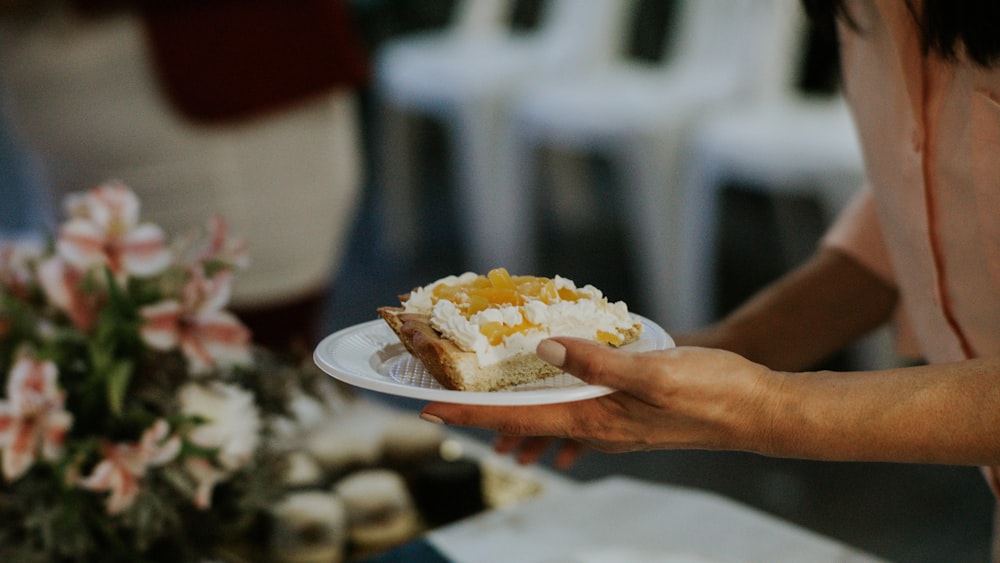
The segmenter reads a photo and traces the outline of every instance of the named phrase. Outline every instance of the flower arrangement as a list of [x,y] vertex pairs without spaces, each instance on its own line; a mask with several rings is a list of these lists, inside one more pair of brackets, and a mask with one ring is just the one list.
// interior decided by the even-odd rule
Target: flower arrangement
[[0,248],[0,376],[0,473],[0,551],[8,561],[114,560],[194,560],[213,557],[215,547],[251,534],[265,511],[280,494],[281,457],[267,439],[271,422],[286,412],[291,393],[309,388],[311,374],[252,346],[251,332],[226,308],[233,278],[247,262],[246,244],[228,234],[225,222],[215,217],[199,232],[170,241],[158,225],[140,222],[140,201],[129,187],[112,181],[66,199],[67,220],[48,244],[17,244]]

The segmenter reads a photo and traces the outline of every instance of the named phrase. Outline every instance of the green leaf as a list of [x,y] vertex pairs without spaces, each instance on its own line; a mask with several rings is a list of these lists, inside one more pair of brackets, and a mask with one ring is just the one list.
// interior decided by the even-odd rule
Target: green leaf
[[122,412],[126,394],[133,371],[133,366],[131,362],[125,361],[118,361],[111,366],[107,373],[106,381],[107,397],[109,408],[115,416],[120,416]]
[[104,274],[108,288],[109,298],[109,306],[119,309],[126,309],[129,305],[127,298],[118,285],[109,267],[104,267]]

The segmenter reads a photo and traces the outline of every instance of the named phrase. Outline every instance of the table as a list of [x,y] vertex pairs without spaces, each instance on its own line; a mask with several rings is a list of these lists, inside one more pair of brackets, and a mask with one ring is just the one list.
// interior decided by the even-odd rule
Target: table
[[[541,495],[490,511],[432,530],[419,539],[375,558],[370,563],[417,560],[428,562],[469,563],[606,563],[754,562],[863,563],[882,561],[872,555],[715,493],[619,476],[587,482],[578,482],[541,466],[519,466],[508,457],[496,454],[489,446],[460,432],[449,431],[467,453],[485,464],[541,484]],[[351,419],[373,429],[378,426],[377,420],[393,415],[395,409],[367,401],[359,401]]]
[[716,494],[622,477],[609,477],[530,500],[508,509],[491,511],[431,532],[423,540],[451,561],[484,563],[513,561],[558,563],[620,562],[624,563],[697,561],[836,562],[874,562],[880,559]]

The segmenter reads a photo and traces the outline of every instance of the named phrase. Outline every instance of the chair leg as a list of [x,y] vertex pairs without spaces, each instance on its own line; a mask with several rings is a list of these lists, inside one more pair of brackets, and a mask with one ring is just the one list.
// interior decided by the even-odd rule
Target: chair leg
[[678,258],[676,315],[679,330],[689,330],[701,327],[714,320],[717,282],[715,272],[715,265],[718,252],[721,185],[725,176],[725,167],[722,160],[697,151],[687,159],[680,188],[680,203],[683,213],[679,213]]
[[671,135],[660,141],[644,139],[624,148],[617,158],[623,167],[622,173],[627,182],[627,210],[637,278],[637,289],[649,317],[673,330],[684,327],[683,295],[679,283],[683,266],[679,261],[679,216],[684,214],[680,211],[676,177],[678,167],[680,147],[679,135]]
[[504,267],[513,272],[531,273],[536,266],[535,247],[535,213],[534,198],[528,185],[519,176],[512,176],[502,163],[509,162],[515,149],[508,124],[494,111],[481,107],[469,107],[457,122],[452,134],[457,165],[459,222],[466,245],[470,266],[477,271],[484,272],[497,267]]
[[377,165],[374,173],[377,187],[376,198],[377,212],[381,221],[382,245],[393,259],[408,261],[415,257],[418,245],[419,231],[417,205],[416,184],[414,180],[416,166],[413,149],[416,140],[412,117],[384,103],[379,103],[376,118],[376,151]]
[[544,164],[543,168],[546,172],[544,183],[549,200],[552,220],[558,232],[578,233],[591,222],[594,216],[599,210],[599,204],[595,202],[590,182],[589,163],[586,156],[556,149],[544,151]]

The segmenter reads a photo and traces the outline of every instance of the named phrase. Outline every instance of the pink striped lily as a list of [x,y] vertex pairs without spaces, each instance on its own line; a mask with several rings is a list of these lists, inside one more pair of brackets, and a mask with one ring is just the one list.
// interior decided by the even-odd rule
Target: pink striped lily
[[33,465],[40,449],[43,458],[50,461],[57,460],[61,456],[66,433],[72,424],[72,415],[64,409],[65,394],[57,388],[57,367],[53,362],[37,360],[23,355],[15,363],[9,375],[7,385],[7,400],[0,401],[0,446],[2,450],[2,470],[6,481],[12,481],[24,475]]
[[212,493],[217,484],[224,481],[229,477],[230,473],[219,468],[208,459],[200,457],[191,457],[184,460],[184,465],[188,474],[195,482],[194,500],[195,507],[201,510],[205,510],[211,507]]
[[38,269],[38,280],[49,302],[67,315],[74,326],[84,331],[88,331],[93,327],[104,299],[102,295],[96,292],[88,292],[83,289],[82,284],[85,274],[58,256],[47,259],[40,263]]
[[144,341],[151,347],[158,350],[169,351],[179,346],[186,358],[193,374],[203,374],[217,367],[244,365],[250,363],[250,332],[233,314],[222,309],[228,302],[230,294],[231,274],[227,271],[222,271],[207,279],[200,268],[194,268],[190,279],[184,287],[181,300],[167,300],[145,307],[141,311],[143,322],[140,333]]
[[[32,268],[33,264],[42,254],[42,248],[38,245],[23,243],[0,244],[0,295],[7,294],[21,301],[26,301],[30,300],[31,289],[34,284],[35,278]],[[3,338],[8,331],[12,323],[11,318],[0,303],[0,338]]]
[[153,275],[162,271],[170,264],[172,257],[166,243],[166,236],[159,226],[148,223],[139,224],[139,200],[131,189],[120,183],[107,183],[98,186],[81,195],[77,194],[66,199],[70,218],[61,228],[57,243],[58,252],[67,262],[80,269],[85,270],[97,265],[105,265],[119,280],[128,275],[143,277]]
[[196,257],[199,262],[216,261],[239,268],[246,268],[249,263],[249,251],[247,241],[242,238],[229,236],[228,223],[220,216],[214,215],[209,218],[207,225],[207,237],[203,245],[198,249]]
[[96,491],[110,491],[106,506],[109,514],[118,514],[129,508],[133,503],[140,490],[141,480],[146,474],[148,468],[167,464],[177,456],[181,448],[180,436],[169,436],[170,429],[166,420],[160,419],[145,431],[137,443],[119,443],[110,445],[105,448],[104,459],[95,466],[90,475],[79,480],[79,485],[86,489]]
[[32,271],[32,264],[41,257],[43,249],[40,245],[27,243],[16,243],[14,244],[0,245],[0,290],[7,292],[20,299],[27,299],[34,279]]

